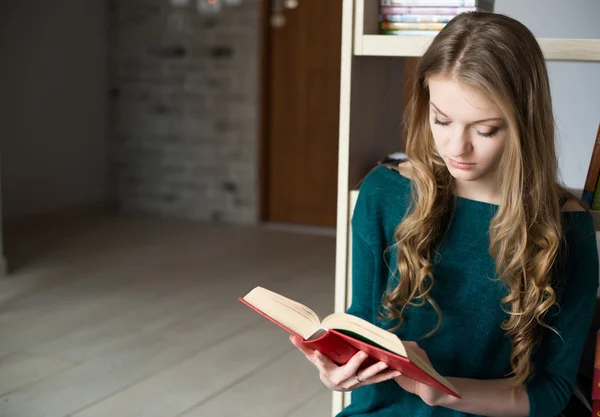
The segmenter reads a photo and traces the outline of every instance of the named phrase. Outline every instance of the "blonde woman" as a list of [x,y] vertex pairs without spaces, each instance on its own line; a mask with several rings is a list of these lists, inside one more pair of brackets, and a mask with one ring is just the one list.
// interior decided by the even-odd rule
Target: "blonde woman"
[[559,184],[554,139],[555,129],[548,77],[543,55],[532,33],[518,21],[499,14],[473,12],[455,17],[436,37],[419,62],[414,84],[414,94],[405,115],[408,161],[393,167],[377,166],[363,181],[353,219],[353,294],[350,312],[417,344],[424,357],[462,393],[459,400],[388,370],[382,362],[356,372],[364,358],[359,352],[347,365],[338,366],[316,351],[307,350],[291,339],[319,370],[321,380],[332,390],[352,391],[352,402],[339,416],[403,417],[480,415],[554,417],[563,410],[572,393],[582,349],[592,318],[598,284],[598,259],[592,217],[579,201]]

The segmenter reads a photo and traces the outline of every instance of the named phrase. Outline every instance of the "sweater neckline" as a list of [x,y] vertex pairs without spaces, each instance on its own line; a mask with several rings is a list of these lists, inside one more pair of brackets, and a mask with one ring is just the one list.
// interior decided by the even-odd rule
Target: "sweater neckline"
[[[453,196],[456,198],[457,206],[482,210],[494,215],[499,208],[499,205],[491,203],[458,196]],[[379,168],[383,170],[383,174],[387,177],[406,186],[410,186],[412,182],[410,178],[403,176],[399,171],[389,167],[381,165]],[[560,211],[563,216],[585,216],[589,215],[589,211]]]
[[[483,208],[487,210],[498,210],[499,205],[492,203],[454,195],[456,199],[458,205],[468,207],[479,208]],[[392,177],[396,180],[400,179],[400,181],[409,185],[413,182],[411,179],[402,175],[401,173],[394,169],[382,165],[382,169],[390,172],[386,172],[386,174]]]

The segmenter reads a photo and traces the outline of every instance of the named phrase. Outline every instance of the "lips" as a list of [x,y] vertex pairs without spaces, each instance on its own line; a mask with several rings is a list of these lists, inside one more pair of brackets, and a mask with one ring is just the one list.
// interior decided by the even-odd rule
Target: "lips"
[[474,163],[459,162],[450,158],[448,159],[450,164],[450,165],[457,169],[462,169],[462,170],[471,168],[471,167],[475,165]]

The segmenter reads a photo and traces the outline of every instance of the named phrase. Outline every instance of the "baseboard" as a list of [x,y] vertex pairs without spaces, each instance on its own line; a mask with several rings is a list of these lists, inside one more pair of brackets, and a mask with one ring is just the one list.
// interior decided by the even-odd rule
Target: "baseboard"
[[41,213],[21,215],[11,216],[5,216],[4,221],[5,225],[5,229],[21,229],[24,227],[34,227],[40,225],[47,224],[49,221],[54,222],[66,221],[74,219],[105,214],[109,212],[109,205],[105,202],[88,202],[48,211]]
[[263,227],[272,230],[291,232],[295,233],[315,235],[335,237],[336,235],[336,229],[334,228],[318,227],[289,224],[269,222],[263,223]]
[[0,257],[0,279],[5,277],[7,274],[7,268],[6,259],[2,254]]

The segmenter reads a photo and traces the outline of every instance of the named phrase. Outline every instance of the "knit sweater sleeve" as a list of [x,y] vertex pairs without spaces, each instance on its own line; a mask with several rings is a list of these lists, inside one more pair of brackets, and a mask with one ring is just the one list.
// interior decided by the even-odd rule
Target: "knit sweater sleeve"
[[582,350],[590,327],[595,305],[598,285],[598,257],[595,233],[590,213],[578,212],[575,213],[566,213],[570,228],[566,231],[567,245],[567,255],[564,272],[564,287],[559,302],[559,312],[546,321],[559,335],[546,329],[539,349],[534,358],[535,375],[527,384],[527,392],[530,403],[530,417],[554,417],[564,409],[573,391]]
[[351,304],[347,312],[371,322],[373,318],[374,306],[374,291],[375,281],[381,278],[380,269],[380,250],[378,242],[381,241],[383,232],[380,226],[380,212],[378,208],[378,194],[382,188],[380,172],[373,170],[362,182],[352,218],[351,225],[351,289]]

